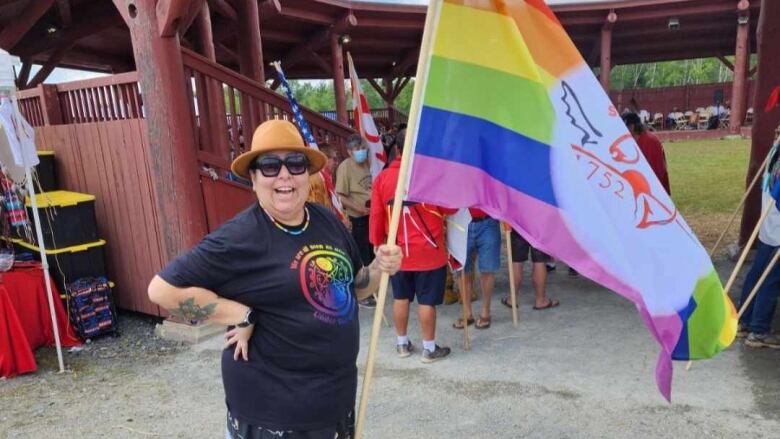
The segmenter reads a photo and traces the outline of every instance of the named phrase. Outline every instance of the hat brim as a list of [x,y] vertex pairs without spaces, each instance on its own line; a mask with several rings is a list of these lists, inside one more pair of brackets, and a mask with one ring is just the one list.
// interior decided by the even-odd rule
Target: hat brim
[[310,147],[292,146],[280,146],[261,150],[246,152],[238,156],[231,164],[231,171],[235,174],[246,179],[250,179],[248,171],[251,164],[258,156],[270,152],[283,150],[288,151],[301,152],[305,154],[309,162],[309,174],[314,174],[320,171],[325,165],[327,161],[327,156],[320,151]]

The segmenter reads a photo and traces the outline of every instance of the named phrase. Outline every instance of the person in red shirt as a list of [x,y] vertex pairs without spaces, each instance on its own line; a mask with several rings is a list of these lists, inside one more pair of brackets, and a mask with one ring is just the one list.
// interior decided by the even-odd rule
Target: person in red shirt
[[[456,209],[447,209],[421,203],[404,202],[396,240],[402,251],[403,257],[400,271],[391,277],[394,301],[393,315],[397,336],[396,350],[400,358],[409,357],[414,349],[407,333],[410,305],[416,296],[418,303],[418,316],[421,328],[423,348],[422,359],[423,363],[432,363],[449,355],[451,348],[435,345],[436,306],[442,304],[445,288],[447,255],[444,240],[444,215],[455,213]],[[405,131],[401,130],[396,137],[398,153],[387,169],[383,170],[374,181],[371,195],[369,225],[369,240],[375,247],[384,244],[387,240],[392,206],[399,174]]]
[[660,140],[643,125],[638,115],[634,113],[628,113],[622,116],[625,123],[630,133],[634,138],[645,158],[668,194],[671,195],[669,179],[665,154],[663,146]]

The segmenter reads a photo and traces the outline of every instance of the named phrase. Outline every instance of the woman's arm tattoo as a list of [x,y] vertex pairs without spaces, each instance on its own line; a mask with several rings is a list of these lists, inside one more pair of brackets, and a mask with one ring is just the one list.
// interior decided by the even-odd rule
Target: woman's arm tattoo
[[208,320],[213,314],[218,303],[211,303],[201,306],[195,303],[194,298],[190,298],[179,303],[179,308],[169,310],[171,314],[185,321],[195,324]]

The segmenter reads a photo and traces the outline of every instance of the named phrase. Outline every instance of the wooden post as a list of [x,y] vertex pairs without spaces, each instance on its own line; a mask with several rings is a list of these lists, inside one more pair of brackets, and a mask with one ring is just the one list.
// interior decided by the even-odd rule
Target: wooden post
[[518,327],[518,315],[517,311],[518,307],[517,300],[517,296],[513,266],[511,236],[511,230],[507,225],[505,234],[506,242],[507,256],[509,272],[510,294],[510,303],[512,307],[512,312],[513,326]]
[[[225,94],[221,82],[208,78],[205,82],[207,92],[206,107],[210,110],[201,115],[202,123],[213,123],[208,132],[211,138],[206,142],[202,142],[201,147],[208,151],[228,159],[230,155],[227,133],[228,132],[226,115]],[[203,56],[216,63],[215,47],[208,3],[204,2],[193,23],[196,33],[195,41],[197,50]]]
[[171,260],[200,241],[207,232],[206,212],[199,175],[195,137],[189,112],[182,110],[189,107],[186,92],[178,34],[168,37],[159,37],[155,0],[113,0],[126,20],[130,32],[143,100],[148,132],[148,147],[147,158],[152,175],[151,181],[156,207],[155,212],[159,235],[162,239],[162,256],[165,261]]
[[330,41],[332,65],[332,72],[334,84],[334,89],[337,118],[337,120],[343,124],[348,125],[349,123],[346,107],[346,102],[344,82],[345,78],[344,73],[343,50],[339,38],[341,36],[336,33],[330,33]]
[[467,282],[471,281],[466,279],[467,275],[464,268],[460,274],[460,292],[462,308],[463,329],[464,333],[464,350],[469,351],[470,349],[469,325],[468,322],[468,310],[466,306],[466,302],[465,298],[467,293],[466,288]]
[[[237,41],[240,73],[261,84],[265,84],[265,76],[263,60],[258,5],[256,0],[233,0],[237,15]],[[244,138],[250,138],[256,126],[266,119],[265,112],[263,106],[259,105],[255,99],[251,99],[242,93],[241,98],[242,113],[245,117],[244,122]]]
[[748,83],[747,79],[749,64],[749,33],[750,27],[749,22],[750,16],[748,0],[743,0],[738,3],[737,35],[736,40],[734,71],[734,76],[732,94],[732,101],[730,117],[730,130],[732,134],[739,134],[746,114],[747,100],[747,93]]
[[[758,46],[758,68],[753,101],[755,107],[752,131],[752,145],[749,166],[746,177],[746,186],[750,177],[760,172],[759,167],[771,147],[774,136],[774,130],[780,123],[780,109],[775,109],[765,113],[764,108],[773,89],[777,84],[777,78],[780,78],[780,59],[777,55],[777,47],[780,47],[780,28],[776,25],[780,12],[780,2],[773,0],[762,0],[757,34]],[[740,242],[744,243],[748,238],[760,215],[761,209],[761,189],[757,186],[750,194],[743,211],[740,238]]]
[[204,2],[199,13],[195,18],[193,25],[197,36],[195,41],[196,43],[196,48],[199,53],[210,60],[216,62],[215,48],[210,15],[210,10],[207,2]]
[[44,125],[55,125],[63,123],[59,98],[56,85],[46,84],[41,84],[37,87],[41,90],[40,98],[41,96],[41,107],[43,115]]
[[611,60],[612,29],[617,19],[617,15],[614,11],[610,11],[603,26],[601,31],[600,74],[600,82],[605,91],[608,93],[610,86]]

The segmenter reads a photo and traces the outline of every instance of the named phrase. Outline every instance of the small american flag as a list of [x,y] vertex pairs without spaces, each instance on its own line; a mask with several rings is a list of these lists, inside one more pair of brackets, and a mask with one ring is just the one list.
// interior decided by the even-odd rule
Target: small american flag
[[[281,67],[281,63],[277,61],[273,63],[292,110],[295,123],[301,131],[307,145],[312,148],[319,150],[316,140],[303,116],[302,112],[295,98],[288,82]],[[334,188],[332,179],[327,170],[323,169],[321,172],[325,185],[337,214],[343,218],[342,207]]]

